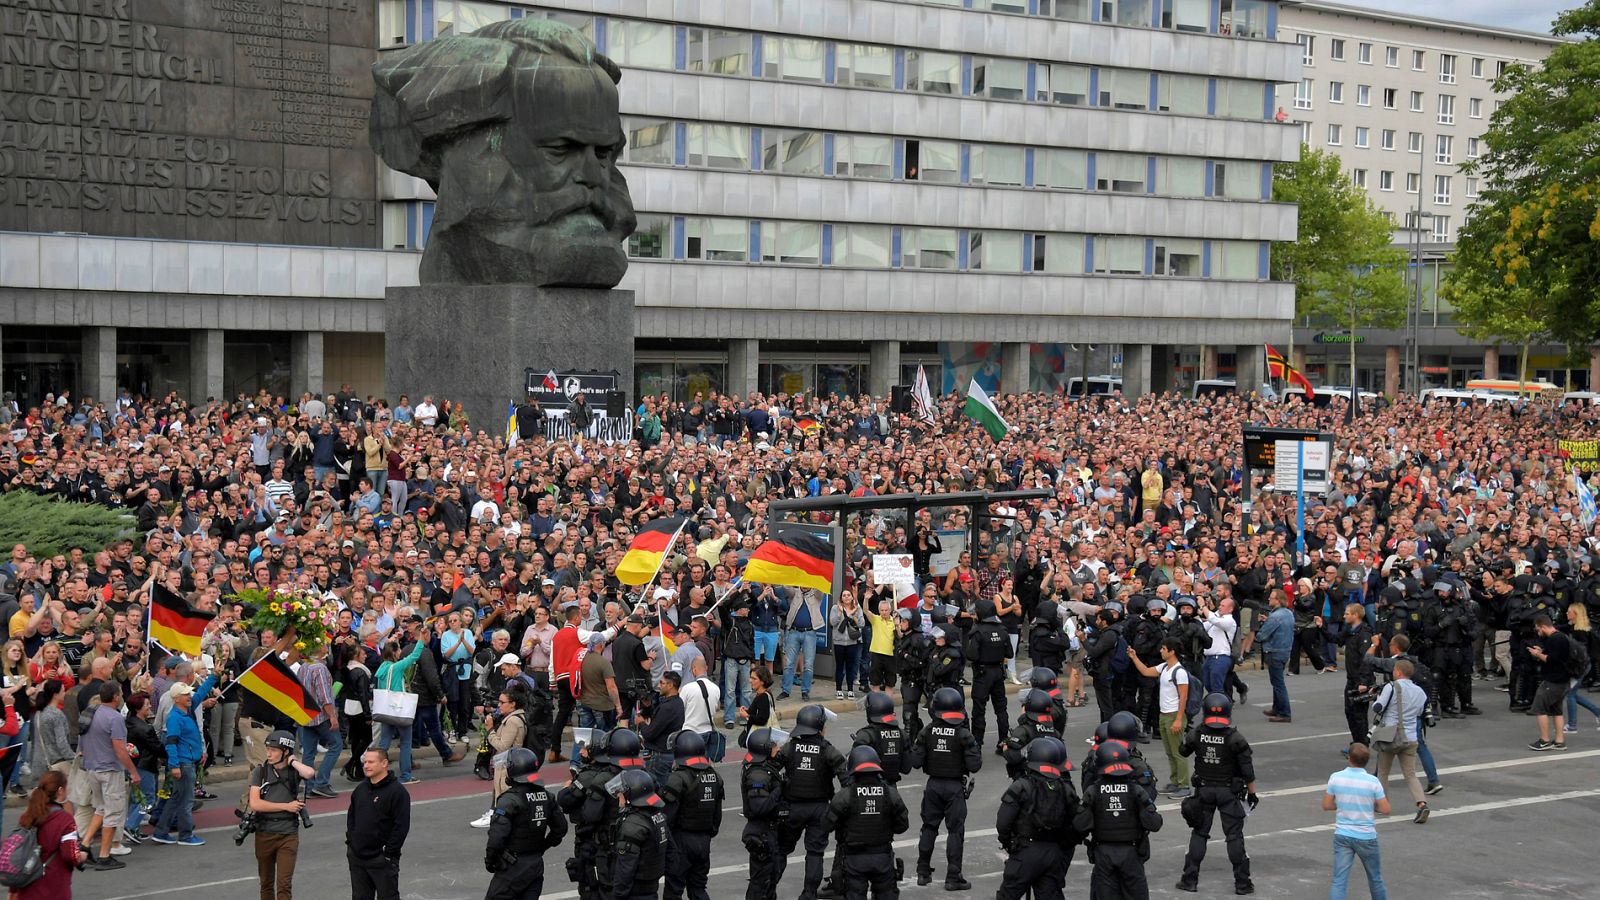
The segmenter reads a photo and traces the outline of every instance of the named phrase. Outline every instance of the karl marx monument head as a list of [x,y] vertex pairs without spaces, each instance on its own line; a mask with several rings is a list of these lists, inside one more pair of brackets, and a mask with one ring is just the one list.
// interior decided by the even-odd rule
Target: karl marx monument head
[[373,68],[376,86],[370,123],[372,147],[390,167],[426,180],[438,195],[430,239],[421,263],[420,282],[467,284],[531,283],[542,286],[615,287],[627,268],[623,243],[637,224],[626,182],[615,163],[625,141],[618,113],[619,68],[578,31],[561,23],[525,18],[494,23],[470,34],[437,39],[383,55]]

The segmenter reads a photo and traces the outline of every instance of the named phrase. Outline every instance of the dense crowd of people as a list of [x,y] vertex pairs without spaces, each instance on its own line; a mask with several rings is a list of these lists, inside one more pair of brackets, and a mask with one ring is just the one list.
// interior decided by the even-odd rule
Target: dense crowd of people
[[[971,738],[1023,767],[1031,759],[1012,730],[1004,686],[1048,669],[1059,706],[1087,706],[1130,747],[1159,740],[1169,761],[1166,794],[1199,802],[1182,746],[1213,697],[1243,696],[1237,661],[1259,651],[1273,686],[1269,723],[1293,721],[1285,673],[1343,671],[1352,761],[1372,750],[1382,781],[1398,761],[1422,823],[1439,785],[1425,735],[1438,718],[1479,714],[1493,688],[1538,720],[1537,752],[1565,749],[1594,681],[1592,616],[1600,610],[1600,537],[1558,439],[1594,436],[1600,407],[1522,401],[1488,406],[1396,399],[1359,412],[1240,398],[997,396],[1010,431],[998,441],[960,414],[960,397],[942,398],[930,420],[891,412],[885,399],[749,394],[643,398],[630,443],[546,439],[537,408],[523,407],[517,442],[489,423],[467,423],[451,402],[361,399],[346,389],[324,398],[238,397],[234,401],[53,396],[39,407],[0,409],[0,488],[127,511],[131,537],[48,555],[19,542],[0,569],[0,608],[10,633],[1,653],[5,784],[30,798],[31,821],[51,820],[51,803],[71,810],[88,865],[112,869],[139,842],[197,844],[191,813],[211,766],[230,764],[241,746],[258,779],[288,765],[312,796],[337,796],[336,767],[350,782],[384,785],[365,750],[396,748],[399,786],[419,781],[412,749],[432,744],[446,766],[474,755],[500,796],[518,786],[528,749],[541,761],[563,761],[614,728],[630,728],[655,787],[668,784],[680,731],[748,746],[757,730],[781,727],[779,700],[819,697],[818,650],[832,661],[834,699],[890,695],[910,738],[939,722],[939,692],[954,688]],[[1014,490],[1043,489],[1048,498],[995,504],[974,531],[967,506],[809,514],[805,520],[843,527],[847,567],[838,595],[741,579],[775,499]],[[330,645],[294,662],[320,713],[304,727],[230,683],[285,636],[255,630],[237,591],[287,585],[333,598],[341,609]],[[1252,424],[1333,433],[1329,491],[1305,499],[1303,534],[1295,499],[1242,467],[1241,429]],[[155,584],[212,613],[198,659],[146,643],[148,597]],[[629,588],[614,573],[634,534],[653,519],[688,517],[653,583]],[[373,689],[416,694],[413,722],[374,721]],[[876,554],[910,554],[916,586],[879,583],[871,566]],[[495,809],[472,824],[494,829]]]

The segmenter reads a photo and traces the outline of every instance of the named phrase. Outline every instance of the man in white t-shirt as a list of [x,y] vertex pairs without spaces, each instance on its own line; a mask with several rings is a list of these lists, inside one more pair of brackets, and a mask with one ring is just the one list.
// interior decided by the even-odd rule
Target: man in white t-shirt
[[1182,641],[1169,636],[1160,643],[1161,664],[1153,668],[1145,664],[1130,647],[1128,651],[1133,664],[1143,676],[1156,678],[1159,686],[1159,730],[1169,765],[1170,781],[1161,790],[1176,799],[1187,798],[1191,793],[1187,760],[1178,752],[1186,721],[1185,713],[1190,687],[1188,671],[1179,662],[1178,653]]
[[1204,653],[1202,677],[1206,693],[1227,693],[1228,676],[1233,664],[1234,641],[1238,628],[1237,622],[1233,617],[1233,600],[1228,597],[1222,597],[1215,610],[1201,609],[1202,624],[1210,643]]
[[439,414],[438,409],[434,404],[430,395],[424,397],[423,401],[415,407],[413,413],[415,421],[424,427],[431,429],[436,426]]
[[714,711],[721,709],[721,688],[707,676],[708,671],[704,656],[694,658],[690,664],[693,680],[683,684],[679,692],[684,708],[684,730],[695,732],[708,741],[714,728],[713,721]]

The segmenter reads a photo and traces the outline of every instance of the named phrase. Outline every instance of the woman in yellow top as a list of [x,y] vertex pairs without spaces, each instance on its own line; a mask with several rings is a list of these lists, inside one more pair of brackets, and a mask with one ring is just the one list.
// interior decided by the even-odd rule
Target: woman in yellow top
[[895,684],[897,673],[897,660],[895,654],[896,632],[893,604],[888,600],[880,600],[870,622],[871,634],[869,646],[869,679],[874,690],[888,692]]

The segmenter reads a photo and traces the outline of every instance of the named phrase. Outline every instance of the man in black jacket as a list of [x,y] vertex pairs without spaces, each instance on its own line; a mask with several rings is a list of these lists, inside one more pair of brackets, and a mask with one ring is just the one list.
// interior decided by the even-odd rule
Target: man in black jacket
[[352,900],[399,900],[399,861],[410,823],[410,798],[405,788],[390,774],[388,757],[384,751],[372,747],[362,755],[362,764],[366,779],[351,792],[346,831],[347,859],[351,876]]
[[1346,685],[1344,702],[1346,717],[1352,743],[1366,743],[1368,735],[1367,710],[1375,695],[1372,691],[1374,679],[1371,669],[1364,660],[1371,646],[1375,632],[1365,619],[1365,609],[1361,604],[1350,603],[1344,609],[1345,635],[1344,641]]
[[1115,648],[1122,636],[1120,624],[1114,624],[1114,614],[1102,608],[1096,615],[1096,626],[1085,642],[1087,657],[1086,667],[1093,676],[1093,685],[1100,721],[1107,721],[1117,710],[1114,686],[1113,655]]
[[659,689],[659,698],[651,708],[647,718],[642,716],[643,723],[639,730],[640,737],[643,743],[646,769],[656,781],[658,790],[663,790],[673,764],[671,736],[684,727],[684,703],[679,694],[682,677],[678,672],[669,671],[663,674]]
[[752,696],[749,685],[752,661],[755,651],[755,629],[751,619],[746,594],[737,591],[725,598],[717,613],[720,617],[723,713],[724,727],[730,729],[735,727],[734,713],[737,709],[748,706]]

